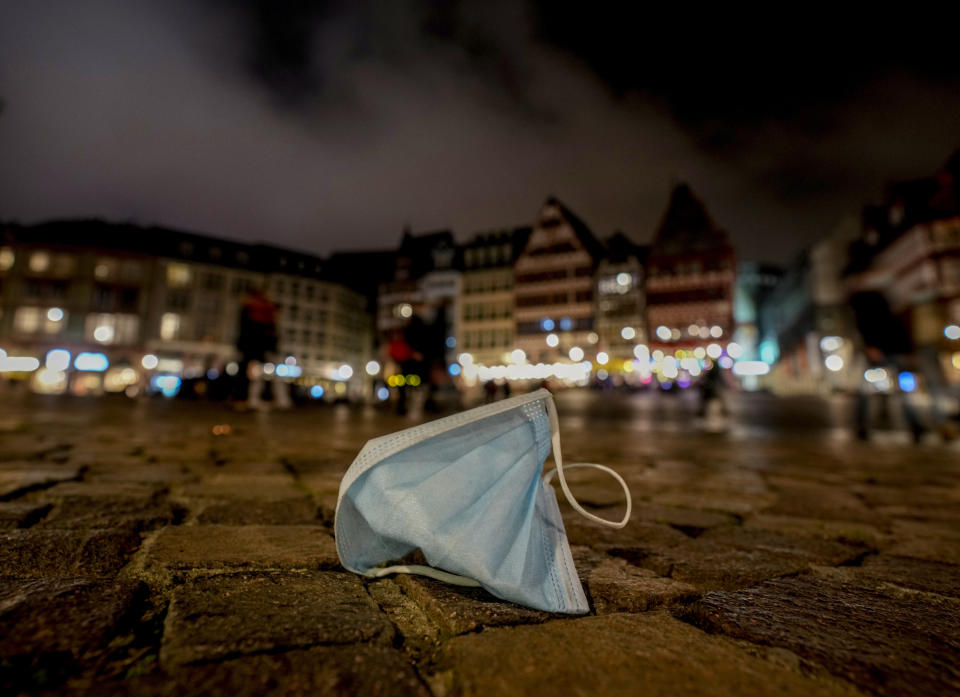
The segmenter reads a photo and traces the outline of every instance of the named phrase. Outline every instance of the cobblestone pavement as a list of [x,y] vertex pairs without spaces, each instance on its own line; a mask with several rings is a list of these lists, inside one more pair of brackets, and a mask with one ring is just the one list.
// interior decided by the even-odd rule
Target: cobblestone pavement
[[[756,396],[739,403],[734,426],[721,432],[690,421],[683,401],[568,393],[558,396],[565,457],[604,463],[622,471],[634,494],[634,518],[625,530],[602,529],[573,513],[561,498],[569,540],[593,611],[585,617],[555,616],[496,600],[481,590],[452,587],[415,576],[366,581],[340,568],[331,531],[339,479],[366,439],[416,423],[373,408],[326,406],[281,413],[237,414],[218,404],[2,398],[0,437],[0,692],[112,695],[520,695],[960,695],[960,460],[957,449],[931,442],[913,448],[897,433],[864,445],[831,428],[830,404]],[[616,483],[583,469],[569,474],[580,500],[608,518],[617,518],[622,503]]]

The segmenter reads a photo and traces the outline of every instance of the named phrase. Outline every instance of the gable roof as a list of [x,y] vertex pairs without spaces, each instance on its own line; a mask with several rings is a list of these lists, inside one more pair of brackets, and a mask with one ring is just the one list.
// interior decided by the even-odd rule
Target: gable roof
[[605,241],[605,260],[614,263],[626,263],[632,257],[636,258],[638,262],[642,264],[646,262],[647,255],[649,254],[649,246],[636,244],[621,231],[617,231]]
[[445,251],[451,255],[450,264],[446,268],[456,269],[461,267],[460,251],[450,230],[442,230],[417,234],[413,234],[409,229],[405,229],[396,256],[397,268],[405,268],[409,279],[417,279],[428,273],[437,269],[435,262],[435,253]]
[[549,196],[545,201],[544,206],[556,206],[560,211],[562,217],[570,225],[578,239],[587,251],[596,262],[602,259],[605,253],[604,247],[594,235],[590,229],[579,217],[557,198],[553,196]]
[[723,251],[731,249],[726,233],[715,224],[703,203],[686,183],[680,183],[674,187],[664,215],[658,228],[651,246],[651,257],[671,257],[698,252]]

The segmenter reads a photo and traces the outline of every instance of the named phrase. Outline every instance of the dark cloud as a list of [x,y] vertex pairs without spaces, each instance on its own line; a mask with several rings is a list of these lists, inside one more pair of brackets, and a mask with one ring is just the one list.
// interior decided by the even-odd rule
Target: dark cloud
[[747,257],[784,260],[879,193],[885,180],[927,174],[960,145],[960,89],[945,22],[869,24],[821,16],[778,18],[674,15],[606,3],[496,2],[447,3],[407,0],[375,3],[244,0],[41,1],[5,4],[0,13],[0,153],[0,217],[30,220],[83,215],[161,223],[244,239],[264,239],[314,251],[392,245],[406,222],[420,229],[451,226],[462,237],[480,229],[529,222],[548,193],[561,197],[603,236],[621,228],[642,242],[651,238],[674,180],[688,179]]

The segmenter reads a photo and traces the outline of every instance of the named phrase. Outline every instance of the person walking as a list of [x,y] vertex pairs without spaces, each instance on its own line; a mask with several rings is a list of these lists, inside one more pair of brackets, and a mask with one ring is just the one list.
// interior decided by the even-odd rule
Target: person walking
[[263,375],[262,366],[268,354],[277,350],[277,307],[259,287],[253,287],[245,299],[240,312],[239,329],[236,345],[241,357],[238,373],[239,382],[238,397],[247,408],[262,408]]
[[416,339],[412,335],[417,333],[417,329],[411,329],[412,322],[396,333],[388,345],[388,355],[395,364],[400,372],[402,380],[398,387],[398,397],[395,406],[397,415],[406,415],[408,408],[408,395],[410,387],[407,383],[408,377],[418,371],[422,355],[411,346],[411,339]]
[[710,406],[714,401],[719,402],[720,410],[722,415],[726,415],[726,407],[722,395],[722,391],[724,388],[723,376],[721,368],[718,362],[713,361],[712,365],[701,377],[698,385],[700,394],[700,401],[697,413],[698,417],[703,418],[707,417]]
[[[885,296],[878,290],[861,290],[853,293],[849,299],[849,305],[853,313],[859,338],[859,349],[865,366],[871,370],[882,369],[887,373],[889,385],[899,387],[898,375],[906,366],[913,351],[911,338],[905,326],[892,311]],[[854,420],[857,437],[862,440],[869,439],[869,391],[874,388],[867,382],[866,378],[861,380],[855,406]],[[903,416],[915,443],[919,443],[925,430],[907,394],[901,392],[901,405]]]

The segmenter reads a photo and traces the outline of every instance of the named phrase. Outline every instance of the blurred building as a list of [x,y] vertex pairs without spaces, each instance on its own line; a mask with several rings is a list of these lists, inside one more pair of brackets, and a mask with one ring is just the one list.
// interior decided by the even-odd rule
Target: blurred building
[[830,233],[803,251],[784,269],[773,289],[766,288],[758,298],[757,311],[758,359],[774,365],[767,383],[781,392],[807,392],[849,389],[849,377],[844,369],[852,363],[855,342],[853,320],[847,304],[848,293],[844,278],[850,244],[857,234],[856,220],[844,219]]
[[733,337],[733,308],[735,277],[734,251],[724,231],[714,223],[703,204],[686,184],[679,184],[673,190],[666,211],[653,239],[649,255],[646,283],[646,303],[651,345],[670,355],[679,349],[693,349],[727,341]]
[[634,346],[648,342],[648,331],[645,302],[645,269],[649,247],[636,244],[619,231],[606,240],[604,253],[597,266],[596,287],[595,329],[599,338],[598,349],[607,354],[611,361],[634,360]]
[[493,366],[505,361],[504,356],[513,350],[515,335],[514,263],[519,253],[525,246],[531,231],[529,227],[519,227],[515,229],[480,233],[462,247],[463,263],[462,293],[457,341],[458,351],[470,353],[476,362]]
[[561,361],[580,361],[587,350],[593,350],[599,338],[594,329],[594,284],[597,265],[604,255],[603,247],[584,223],[557,199],[550,197],[542,206],[527,242],[515,261],[515,317],[516,347],[523,351],[531,363],[551,363]]
[[936,352],[946,375],[952,380],[960,380],[960,330],[955,329],[960,323],[960,151],[956,151],[939,172],[931,176],[892,184],[886,189],[883,204],[866,207],[863,212],[861,237],[852,245],[848,281],[851,288],[869,288],[883,290],[895,312],[902,316],[910,329],[916,346]]
[[413,234],[408,228],[403,234],[399,248],[395,254],[392,277],[379,285],[377,313],[377,330],[381,344],[386,344],[395,336],[403,332],[415,313],[427,315],[427,321],[434,321],[437,312],[444,311],[447,323],[448,349],[454,351],[461,293],[460,280],[461,255],[450,230]]
[[[743,357],[747,360],[761,360],[761,337],[774,333],[772,329],[765,326],[761,311],[770,295],[778,285],[784,273],[782,268],[768,264],[744,261],[738,264],[734,296],[734,320],[735,324],[734,339],[743,349]],[[766,348],[765,351],[769,357],[770,348]]]
[[[323,362],[360,364],[370,351],[372,327],[362,295],[325,279],[322,259],[265,245],[249,245],[163,228],[143,228],[92,220],[58,222],[34,226],[5,225],[0,248],[0,343],[9,356],[32,357],[43,367],[50,351],[59,351],[53,360],[59,366],[67,355],[71,391],[123,391],[128,386],[144,386],[146,377],[169,376],[181,380],[234,371],[239,314],[245,297],[254,286],[268,289],[283,308],[279,320],[280,352],[296,368],[284,371],[307,380],[324,377]],[[54,372],[39,370],[30,379],[53,378]],[[62,391],[57,383],[49,391]]]
[[[278,310],[278,358],[300,366],[306,375],[331,382],[323,385],[326,389],[341,381],[344,371],[359,377],[363,374],[363,367],[373,354],[373,339],[372,324],[364,295],[341,284],[326,279],[326,262],[315,256],[259,244],[256,249],[269,297],[276,303]],[[361,379],[353,381],[358,390],[362,390]]]

